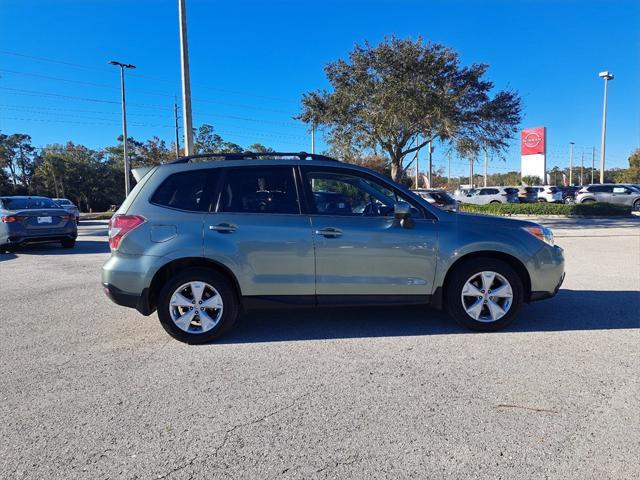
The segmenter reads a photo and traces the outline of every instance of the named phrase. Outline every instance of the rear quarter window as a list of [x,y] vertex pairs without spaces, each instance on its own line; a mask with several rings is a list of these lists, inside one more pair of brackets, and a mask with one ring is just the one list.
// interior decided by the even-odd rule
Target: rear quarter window
[[166,178],[153,194],[150,200],[151,203],[158,205],[181,210],[192,211],[208,211],[209,207],[209,200],[210,196],[207,190],[207,185],[215,185],[214,177],[217,178],[218,172],[213,169],[198,170],[175,173]]

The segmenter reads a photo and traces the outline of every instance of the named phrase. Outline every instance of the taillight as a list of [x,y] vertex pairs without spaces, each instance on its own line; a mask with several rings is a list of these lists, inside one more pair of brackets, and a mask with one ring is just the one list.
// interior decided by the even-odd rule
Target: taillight
[[119,214],[112,217],[109,223],[109,245],[112,250],[117,250],[123,238],[130,232],[142,224],[147,220],[144,217],[136,215],[123,215]]
[[7,216],[2,216],[1,220],[2,220],[3,223],[10,223],[22,221],[25,217],[14,215],[9,215]]
[[66,215],[61,215],[61,218],[64,220],[73,220],[75,219],[75,215],[71,214],[64,214]]

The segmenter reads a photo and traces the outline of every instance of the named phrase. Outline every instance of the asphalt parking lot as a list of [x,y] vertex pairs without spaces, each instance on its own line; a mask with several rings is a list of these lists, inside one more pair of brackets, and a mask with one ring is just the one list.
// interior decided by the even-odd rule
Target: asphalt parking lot
[[525,306],[519,319],[505,332],[486,334],[468,333],[439,312],[420,308],[398,308],[251,313],[221,343],[202,346],[180,345],[162,330],[155,315],[146,318],[109,302],[99,285],[99,271],[108,254],[105,222],[85,222],[74,251],[51,246],[29,247],[14,254],[0,255],[0,396],[0,478],[167,478],[176,479],[199,478],[477,478],[638,479],[640,443],[640,218],[613,220],[544,220],[555,231],[557,243],[565,248],[567,279],[557,298]]

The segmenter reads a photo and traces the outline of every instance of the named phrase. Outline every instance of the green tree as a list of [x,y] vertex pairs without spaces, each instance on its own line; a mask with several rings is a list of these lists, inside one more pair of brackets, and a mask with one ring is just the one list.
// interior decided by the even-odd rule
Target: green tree
[[327,65],[324,70],[333,90],[311,92],[303,95],[300,119],[309,124],[325,127],[332,147],[344,152],[384,152],[390,159],[391,175],[394,180],[400,180],[403,174],[403,161],[405,157],[436,139],[453,142],[461,153],[477,152],[483,147],[499,154],[505,151],[520,122],[521,100],[514,91],[500,91],[491,96],[494,84],[484,78],[488,67],[485,63],[462,67],[457,52],[442,45],[426,43],[419,37],[416,41],[391,38],[374,47],[369,45],[357,46],[350,52],[348,60],[338,60]]
[[31,138],[28,134],[17,133],[9,135],[0,133],[0,162],[3,168],[8,168],[15,193],[26,193],[30,192],[30,185],[36,160],[38,156],[36,150],[31,143]]
[[640,147],[631,153],[628,160],[629,162],[629,167],[626,171],[624,177],[624,181],[630,183],[640,184]]
[[522,177],[522,184],[525,185],[542,185],[542,180],[537,176],[535,176],[530,175]]
[[274,150],[259,143],[255,143],[253,144],[248,146],[247,149],[248,151],[260,153],[267,153],[274,152]]

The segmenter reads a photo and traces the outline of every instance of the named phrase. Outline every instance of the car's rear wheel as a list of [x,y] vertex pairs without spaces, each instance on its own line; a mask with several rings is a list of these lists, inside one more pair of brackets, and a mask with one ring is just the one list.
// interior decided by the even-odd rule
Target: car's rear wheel
[[640,211],[640,198],[633,203],[633,210],[636,211]]
[[178,273],[165,284],[158,297],[158,317],[164,329],[173,337],[182,342],[192,344],[200,344],[209,342],[218,338],[231,329],[237,318],[239,310],[237,297],[233,287],[225,276],[207,268],[192,268]]
[[543,203],[543,202],[545,203],[548,201],[544,198],[540,198],[539,197],[538,202]]
[[0,244],[0,254],[6,253],[10,250],[9,249],[8,245],[2,244]]
[[68,249],[72,248],[75,246],[76,240],[74,239],[65,239],[61,241],[61,243],[62,247]]
[[463,263],[457,267],[446,287],[448,312],[457,322],[470,329],[480,331],[493,331],[502,329],[512,322],[517,315],[523,303],[524,293],[522,281],[519,276],[509,264],[499,259],[487,258],[476,258]]
[[498,200],[494,200],[489,203],[491,204],[497,204],[502,203]]
[[590,198],[589,198],[582,200],[583,201],[579,203],[595,203],[595,200]]

